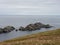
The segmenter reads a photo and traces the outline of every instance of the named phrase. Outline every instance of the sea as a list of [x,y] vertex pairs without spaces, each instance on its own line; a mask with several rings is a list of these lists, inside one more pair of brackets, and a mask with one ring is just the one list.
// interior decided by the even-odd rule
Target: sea
[[39,30],[31,31],[18,31],[16,32],[15,30],[11,32],[7,33],[0,34],[0,43],[2,41],[9,40],[15,38],[24,36],[38,33],[46,31],[54,30],[55,29],[59,29],[60,27],[60,15],[0,15],[0,28],[3,28],[7,26],[13,26],[17,29],[19,29],[20,26],[23,26],[24,27],[28,25],[29,24],[33,24],[37,22],[40,22],[44,24],[48,24],[54,27],[47,29],[43,28]]

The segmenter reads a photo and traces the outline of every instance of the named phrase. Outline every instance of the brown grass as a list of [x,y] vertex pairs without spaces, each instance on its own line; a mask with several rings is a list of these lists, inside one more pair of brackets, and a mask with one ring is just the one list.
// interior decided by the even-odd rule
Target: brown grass
[[60,45],[60,29],[57,29],[55,30],[43,32],[36,34],[28,35],[26,36],[13,39],[2,42],[0,42],[0,45]]

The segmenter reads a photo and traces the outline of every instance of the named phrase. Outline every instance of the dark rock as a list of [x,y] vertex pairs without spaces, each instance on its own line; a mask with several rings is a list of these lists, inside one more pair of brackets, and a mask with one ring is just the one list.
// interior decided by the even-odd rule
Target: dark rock
[[44,25],[43,28],[51,28],[52,26],[51,27],[48,23],[47,25]]
[[18,29],[14,30],[17,31],[18,31]]
[[42,28],[50,28],[52,27],[48,24],[46,25],[39,22],[36,23],[27,25],[25,28],[21,26],[19,29],[19,30],[24,31],[29,31],[40,30]]
[[26,26],[25,29],[25,30],[29,30],[30,31],[35,30],[35,28],[34,24],[30,24]]
[[34,24],[34,25],[36,29],[37,31],[37,29],[41,29],[44,24],[43,24],[39,22],[37,23]]
[[3,28],[3,32],[5,33],[13,31],[15,28],[12,26],[7,26]]
[[42,29],[40,28],[44,25],[42,23],[38,22],[39,23],[30,24],[25,27],[26,30],[32,31]]
[[3,33],[3,29],[1,27],[0,30],[0,34]]
[[25,28],[21,26],[19,29],[21,31],[25,31]]

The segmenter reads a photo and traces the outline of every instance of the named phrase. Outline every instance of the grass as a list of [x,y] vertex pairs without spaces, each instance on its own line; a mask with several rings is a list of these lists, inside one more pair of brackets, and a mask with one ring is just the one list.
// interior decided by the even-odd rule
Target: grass
[[54,30],[42,32],[35,34],[25,36],[16,38],[2,42],[0,42],[0,45],[60,45],[60,29],[55,29],[57,30]]

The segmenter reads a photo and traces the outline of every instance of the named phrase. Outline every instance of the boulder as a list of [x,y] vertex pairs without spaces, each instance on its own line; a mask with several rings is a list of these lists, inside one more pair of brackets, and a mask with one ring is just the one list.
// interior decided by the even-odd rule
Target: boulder
[[7,26],[3,28],[3,32],[5,33],[13,31],[15,28],[12,26]]
[[25,31],[25,28],[21,26],[19,29],[21,31]]

